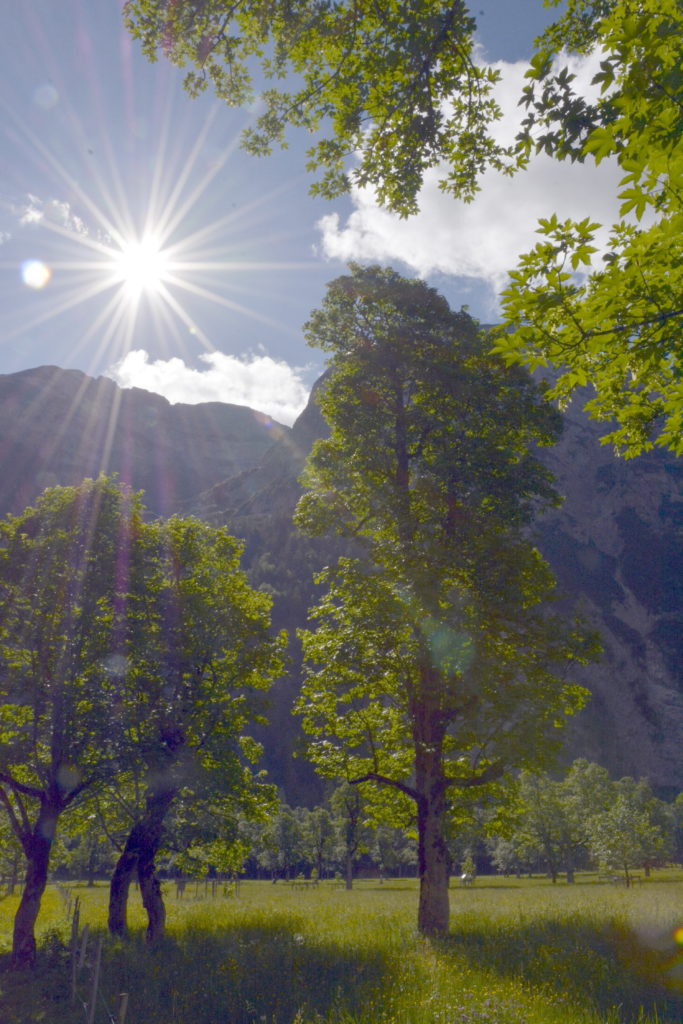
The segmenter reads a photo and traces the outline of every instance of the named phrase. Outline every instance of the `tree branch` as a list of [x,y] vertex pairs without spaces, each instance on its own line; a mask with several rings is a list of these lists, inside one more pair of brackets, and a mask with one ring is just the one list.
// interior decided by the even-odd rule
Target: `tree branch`
[[44,797],[44,791],[36,787],[29,786],[18,781],[6,772],[0,771],[0,782],[9,786],[15,791],[27,796],[39,799]]
[[19,804],[22,820],[25,826],[23,829],[8,795],[2,787],[0,787],[0,802],[6,809],[12,829],[23,846],[26,838],[26,834],[31,830],[23,806],[19,800]]
[[362,776],[348,780],[349,784],[353,785],[357,785],[367,781],[374,781],[397,789],[416,802],[418,799],[418,794],[416,790],[399,781],[390,779],[376,772],[368,772]]

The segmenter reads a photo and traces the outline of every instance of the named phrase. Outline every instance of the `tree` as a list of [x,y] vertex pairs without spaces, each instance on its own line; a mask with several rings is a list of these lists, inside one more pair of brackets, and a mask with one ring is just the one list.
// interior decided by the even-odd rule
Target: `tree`
[[330,813],[327,808],[319,806],[305,813],[303,825],[303,836],[307,857],[317,873],[319,879],[325,878],[325,869],[334,856],[335,832],[334,824]]
[[[173,0],[129,0],[124,9],[127,27],[151,61],[161,53],[179,67],[190,67],[184,84],[192,96],[212,86],[217,96],[232,106],[246,106],[254,100],[254,68],[258,66],[265,84],[259,98],[263,111],[242,137],[246,150],[258,155],[269,153],[274,144],[284,145],[286,129],[291,125],[323,135],[308,152],[308,169],[324,172],[312,191],[330,198],[348,190],[351,183],[373,186],[382,201],[404,214],[417,210],[417,196],[425,170],[444,162],[448,165],[447,186],[465,197],[473,194],[478,173],[489,165],[506,169],[511,159],[489,134],[489,124],[500,115],[491,93],[499,73],[476,62],[473,53],[474,20],[463,0],[412,0],[408,3],[395,1],[342,0],[334,4],[319,0],[297,7],[285,1],[237,3],[227,0]],[[349,171],[349,160],[356,155],[359,166]]]
[[304,841],[301,821],[293,809],[286,804],[281,804],[277,811],[270,816],[266,826],[262,829],[257,850],[257,858],[259,865],[269,871],[274,882],[279,878],[292,878],[304,856]]
[[521,814],[517,830],[525,852],[535,851],[540,852],[554,883],[561,869],[566,871],[567,882],[573,883],[578,858],[584,856],[589,842],[589,822],[612,805],[614,797],[614,786],[606,770],[597,764],[592,764],[583,759],[577,759],[570,767],[564,778],[556,781],[546,774],[522,773],[520,781]]
[[[561,863],[563,834],[566,833],[566,823],[556,790],[556,786],[548,776],[526,772],[522,774],[520,781],[520,798],[524,808],[519,825],[519,834],[526,852],[535,851],[541,855],[553,883],[557,881]],[[568,871],[568,881],[573,879]]]
[[632,778],[616,784],[616,798],[609,808],[591,819],[589,825],[590,838],[589,843],[591,855],[600,866],[623,871],[626,885],[631,885],[631,869],[650,863],[663,853],[666,840],[664,833],[653,821],[647,808],[642,806]]
[[36,950],[34,928],[47,878],[51,848],[59,818],[87,792],[103,784],[111,772],[113,746],[111,657],[116,639],[104,607],[127,594],[126,568],[142,529],[139,500],[105,477],[70,488],[54,488],[43,493],[34,507],[0,522],[0,802],[26,859],[25,885],[14,922],[12,965],[19,969],[33,966]]
[[271,791],[251,767],[261,748],[244,732],[263,709],[260,695],[282,668],[283,636],[273,637],[269,631],[270,597],[252,589],[239,565],[242,546],[223,529],[215,529],[194,519],[174,517],[166,522],[145,525],[146,556],[141,569],[144,581],[136,589],[140,599],[108,609],[118,640],[120,710],[122,727],[131,740],[123,761],[132,785],[144,779],[143,795],[110,883],[109,928],[115,935],[126,932],[126,904],[130,881],[136,871],[148,920],[147,939],[153,942],[164,933],[165,911],[154,862],[162,845],[165,819],[173,806],[218,804],[224,811],[248,813]]
[[391,270],[356,268],[330,285],[322,308],[313,314],[307,326],[307,339],[331,353],[329,374],[319,402],[331,430],[330,439],[316,442],[303,478],[306,489],[295,515],[300,528],[312,533],[336,532],[353,537],[366,551],[365,559],[343,559],[320,576],[328,591],[311,614],[316,628],[301,634],[308,672],[298,704],[316,767],[326,776],[389,787],[401,801],[412,802],[417,820],[420,883],[419,928],[426,934],[447,930],[449,860],[443,831],[455,790],[485,785],[517,767],[542,759],[557,725],[583,702],[583,691],[560,680],[555,669],[587,654],[587,640],[542,606],[553,590],[553,577],[526,535],[534,514],[557,500],[548,474],[529,450],[531,443],[549,443],[558,436],[558,418],[526,374],[508,371],[488,353],[474,323],[421,282],[405,280]]
[[375,828],[372,852],[373,860],[377,862],[382,876],[390,874],[401,874],[405,869],[414,871],[417,863],[417,847],[414,839],[407,835],[404,829],[390,826],[385,824],[380,824]]
[[[381,202],[403,216],[417,211],[419,191],[428,168],[443,166],[442,188],[459,198],[471,199],[487,166],[509,174],[527,165],[533,151],[581,161],[615,157],[623,172],[621,217],[633,213],[642,227],[623,220],[613,226],[601,269],[589,270],[598,225],[586,220],[560,222],[555,216],[539,222],[544,239],[521,260],[503,297],[504,325],[496,343],[507,358],[535,366],[552,364],[558,374],[551,396],[566,402],[578,387],[591,383],[596,393],[587,406],[596,418],[618,422],[606,437],[629,456],[658,444],[683,453],[683,391],[679,336],[683,316],[682,265],[680,50],[683,16],[677,0],[568,0],[564,15],[541,36],[521,100],[528,110],[515,146],[505,149],[492,138],[489,125],[500,115],[491,94],[498,73],[472,59],[472,35],[476,24],[464,0],[443,5],[433,0],[315,3],[296,10],[288,3],[239,5],[226,0],[132,0],[126,5],[127,25],[152,61],[161,52],[179,66],[191,65],[185,81],[192,95],[210,86],[230,105],[245,105],[252,100],[252,64],[258,60],[269,87],[260,95],[264,110],[244,136],[247,150],[261,155],[283,141],[288,124],[324,134],[309,152],[308,169],[324,171],[313,191],[332,198],[354,184],[372,186]],[[600,52],[599,100],[591,101],[575,91],[564,52]],[[300,86],[291,93],[281,86],[284,79]],[[352,155],[359,154],[358,167],[347,169]]]
[[674,860],[679,865],[683,864],[683,793],[679,793],[674,801],[670,806],[669,812],[671,825],[671,834]]
[[[503,297],[504,326],[497,347],[508,360],[521,360],[531,366],[552,364],[559,373],[551,394],[566,403],[577,387],[591,383],[596,393],[587,406],[596,418],[618,422],[606,438],[628,456],[659,445],[683,454],[683,367],[680,338],[683,315],[683,152],[679,143],[683,119],[681,100],[681,44],[683,12],[677,0],[570,0],[565,16],[547,31],[528,73],[530,81],[523,98],[529,112],[519,139],[523,152],[544,151],[560,159],[600,162],[607,157],[616,160],[623,174],[620,184],[621,221],[612,226],[608,247],[597,270],[592,267],[598,225],[587,220],[560,222],[555,216],[540,222],[541,242],[522,258]],[[556,62],[563,46],[580,53],[601,51],[600,70],[594,80],[602,92],[592,103],[574,90],[574,76]]]
[[359,788],[347,783],[343,783],[334,790],[330,800],[338,833],[340,856],[344,869],[345,888],[350,891],[353,886],[354,863],[358,855],[368,850],[371,842],[372,832],[366,819],[367,807]]

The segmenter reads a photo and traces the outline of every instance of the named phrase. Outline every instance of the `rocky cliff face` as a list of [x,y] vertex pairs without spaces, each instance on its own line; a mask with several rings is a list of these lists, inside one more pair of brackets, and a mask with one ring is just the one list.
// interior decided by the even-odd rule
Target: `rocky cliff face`
[[[159,396],[137,390],[123,391],[106,378],[94,381],[77,372],[45,367],[0,378],[0,512],[18,511],[48,485],[74,483],[86,476],[115,471],[136,489],[144,489],[147,506],[156,514],[191,513],[227,526],[246,541],[245,562],[254,582],[273,591],[275,624],[293,628],[303,624],[314,592],[311,573],[338,554],[334,545],[300,538],[290,521],[300,490],[297,480],[312,442],[326,431],[314,397],[291,431],[246,408],[225,405],[173,406]],[[569,410],[562,442],[540,455],[555,475],[565,503],[537,525],[539,546],[553,568],[568,605],[578,601],[585,617],[602,633],[604,653],[600,663],[579,669],[576,678],[594,694],[589,706],[571,723],[566,758],[583,755],[602,763],[614,774],[646,775],[663,791],[683,788],[683,541],[683,462],[661,452],[625,462],[599,443],[599,428],[578,411]],[[292,803],[306,798],[312,782],[301,761],[291,762],[296,733],[288,712],[299,681],[295,667],[273,692],[272,725],[266,739],[268,766]]]
[[598,439],[603,428],[578,411],[569,410],[561,443],[541,456],[556,477],[565,502],[540,525],[539,546],[553,568],[561,589],[579,601],[584,614],[602,635],[604,653],[600,663],[581,670],[582,681],[593,692],[593,700],[572,726],[570,742],[589,758],[604,763],[614,774],[648,775],[657,786],[683,788],[681,741],[683,734],[683,461],[658,451],[632,460],[617,459]]
[[76,484],[86,476],[95,477],[101,472],[114,473],[137,490],[145,490],[145,502],[151,513],[169,515],[218,482],[256,465],[270,448],[286,443],[291,430],[252,410],[229,404],[171,405],[164,397],[137,389],[123,390],[108,378],[91,379],[79,371],[42,367],[0,377],[0,514],[21,511],[47,486]]

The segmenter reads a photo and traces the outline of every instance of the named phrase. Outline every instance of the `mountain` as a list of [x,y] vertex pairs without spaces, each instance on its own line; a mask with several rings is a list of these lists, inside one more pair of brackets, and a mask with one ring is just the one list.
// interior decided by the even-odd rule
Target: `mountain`
[[646,775],[663,790],[683,788],[681,745],[683,734],[683,461],[659,450],[628,461],[614,456],[610,447],[599,444],[606,425],[591,420],[578,409],[570,409],[565,418],[565,430],[558,445],[541,456],[555,475],[565,502],[540,524],[538,546],[554,570],[560,589],[580,602],[582,612],[600,632],[604,650],[600,663],[580,669],[579,677],[594,697],[570,728],[570,742],[591,760],[600,761],[616,775]]
[[0,513],[17,512],[32,502],[46,486],[76,484],[86,476],[95,477],[101,472],[114,473],[137,490],[145,490],[145,504],[154,514],[169,515],[216,483],[256,465],[270,449],[287,442],[291,429],[245,407],[214,402],[197,405],[171,404],[162,396],[138,389],[123,390],[106,377],[95,380],[78,371],[46,366],[0,377]]
[[[48,485],[73,483],[103,471],[116,473],[135,488],[144,490],[146,504],[153,514],[189,513],[228,527],[245,541],[245,564],[254,583],[274,594],[274,624],[292,629],[305,624],[306,611],[314,595],[313,572],[339,555],[339,541],[315,541],[299,536],[290,520],[300,493],[298,478],[313,441],[327,430],[312,393],[308,406],[291,429],[243,407],[219,404],[171,405],[158,395],[135,389],[123,391],[108,379],[93,380],[78,372],[45,367],[0,377],[0,514],[19,510]],[[537,543],[553,569],[568,607],[578,602],[584,615],[601,633],[604,650],[600,663],[578,669],[574,677],[591,690],[594,698],[569,728],[566,758],[583,755],[605,765],[614,775],[645,775],[664,793],[683,789],[683,760],[680,755],[683,716],[683,462],[666,453],[653,453],[626,462],[598,442],[603,426],[593,423],[576,407],[567,412],[563,437],[557,446],[538,453],[555,475],[565,503],[536,524]],[[264,735],[268,769],[291,803],[316,798],[316,783],[303,761],[291,759],[298,737],[289,712],[299,681],[295,644],[291,672],[273,688],[271,726]]]

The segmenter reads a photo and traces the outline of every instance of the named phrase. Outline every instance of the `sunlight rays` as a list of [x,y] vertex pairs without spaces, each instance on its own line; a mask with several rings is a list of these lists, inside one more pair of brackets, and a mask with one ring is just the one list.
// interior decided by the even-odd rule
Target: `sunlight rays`
[[[142,322],[153,324],[155,345],[170,353],[190,354],[199,344],[207,353],[216,350],[208,318],[200,325],[201,312],[211,306],[267,326],[279,334],[292,331],[262,311],[259,286],[245,287],[244,276],[311,268],[313,261],[243,259],[248,249],[260,250],[271,243],[267,205],[285,195],[292,184],[279,183],[257,197],[245,196],[244,201],[216,217],[207,216],[205,197],[219,174],[226,174],[239,141],[237,134],[215,147],[219,107],[214,106],[189,137],[177,128],[172,101],[166,97],[152,145],[146,146],[146,173],[130,185],[130,169],[118,157],[105,129],[98,150],[90,148],[87,130],[70,110],[70,128],[81,150],[88,154],[87,174],[77,174],[62,152],[58,153],[5,106],[21,146],[49,167],[54,184],[49,198],[27,194],[23,206],[15,200],[12,212],[22,227],[24,240],[33,231],[33,252],[21,265],[22,280],[28,291],[41,292],[41,303],[24,304],[21,317],[3,331],[4,340],[30,332],[83,306],[82,326],[73,343],[73,354],[91,351],[93,364],[117,361],[135,346]],[[236,294],[248,292],[251,301],[238,301]],[[11,262],[1,261],[0,270],[10,269]]]

